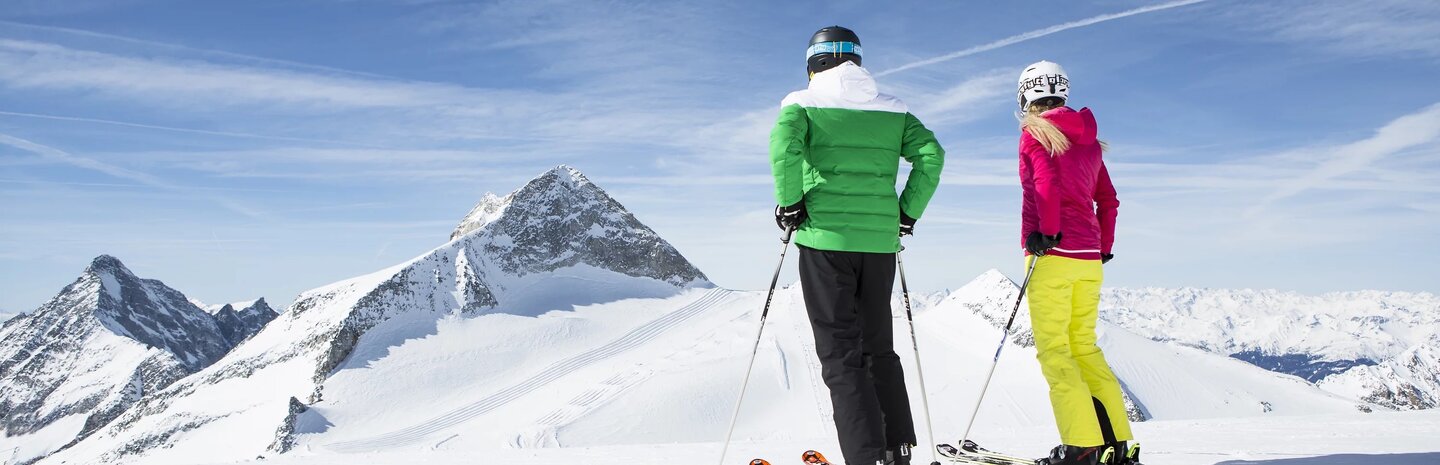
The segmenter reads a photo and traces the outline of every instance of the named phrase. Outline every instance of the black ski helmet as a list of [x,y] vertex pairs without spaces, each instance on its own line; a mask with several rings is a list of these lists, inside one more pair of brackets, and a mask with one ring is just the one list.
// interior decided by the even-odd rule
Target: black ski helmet
[[846,61],[852,61],[857,65],[861,65],[861,56],[860,41],[857,34],[848,28],[836,25],[822,28],[812,35],[807,52],[807,71],[812,74],[821,72],[835,67]]

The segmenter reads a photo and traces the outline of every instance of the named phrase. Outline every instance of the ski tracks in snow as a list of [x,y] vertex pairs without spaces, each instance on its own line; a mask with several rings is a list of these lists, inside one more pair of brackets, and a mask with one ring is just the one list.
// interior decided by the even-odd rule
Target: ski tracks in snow
[[[814,342],[813,331],[809,323],[807,311],[802,302],[797,306],[795,300],[800,291],[798,287],[791,291],[789,302],[790,312],[791,333],[797,335],[796,341],[801,348],[800,359],[804,361],[806,373],[821,374],[821,366]],[[815,404],[817,423],[831,434],[837,434],[831,419],[833,415],[833,407],[830,403],[828,393],[828,387],[822,385],[822,379],[818,376],[805,376],[809,380],[811,392],[816,394],[811,397]]]
[[[414,444],[425,440],[427,436],[445,430],[483,415],[537,390],[573,372],[643,345],[684,322],[728,300],[735,291],[715,288],[691,303],[647,323],[603,345],[552,364],[534,375],[465,406],[421,423],[369,438],[333,443],[326,446],[330,450],[343,453],[364,452]],[[580,396],[596,398],[581,403],[587,405],[601,399],[609,391],[618,392],[648,376],[640,373],[639,379],[631,379],[623,375],[617,375],[603,382],[594,393],[588,392]]]
[[[534,424],[511,439],[510,446],[518,448],[561,447],[558,435],[561,429],[592,412],[631,389],[674,366],[691,363],[695,357],[703,357],[707,353],[699,347],[716,344],[720,339],[734,337],[729,331],[718,330],[711,332],[679,350],[658,360],[641,363],[631,369],[614,375],[577,395],[562,406],[537,419]],[[805,308],[796,304],[798,290],[776,295],[771,321],[773,327],[768,327],[765,333],[771,345],[783,387],[787,391],[798,387],[794,383],[805,383],[814,395],[806,396],[814,401],[817,425],[833,434],[834,428],[830,418],[832,411],[825,389],[818,376],[811,375],[821,373]],[[729,319],[725,326],[739,325],[748,328],[754,323],[755,312],[748,311]],[[786,347],[790,343],[796,344],[799,354],[787,352]],[[798,375],[803,381],[795,380]]]
[[[721,340],[733,337],[732,333],[726,330],[714,330],[676,351],[658,360],[642,362],[630,369],[616,374],[579,394],[560,407],[539,418],[531,427],[517,434],[510,442],[511,447],[524,448],[553,447],[564,446],[559,441],[558,434],[561,429],[601,407],[630,389],[675,366],[692,363],[695,358],[710,355],[701,347],[719,344]],[[791,389],[791,380],[795,375],[792,371],[791,363],[777,334],[787,334],[778,327],[786,318],[777,315],[773,320],[777,327],[767,331],[777,356],[782,382],[786,390]],[[722,326],[753,326],[754,311],[747,311],[729,318]],[[806,334],[800,340],[802,347],[809,333],[807,326],[792,323],[793,334]],[[811,356],[803,358],[811,362],[808,368],[818,374],[818,364],[813,361],[813,345],[807,349]],[[809,376],[812,390],[816,389],[816,381],[813,376]],[[778,305],[785,300],[777,299],[774,303]],[[817,413],[821,413],[821,407],[817,405]]]

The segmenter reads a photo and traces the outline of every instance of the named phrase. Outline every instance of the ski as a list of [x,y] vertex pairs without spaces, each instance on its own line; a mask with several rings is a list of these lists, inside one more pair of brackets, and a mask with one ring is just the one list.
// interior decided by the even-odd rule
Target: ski
[[808,450],[802,453],[802,462],[806,464],[815,465],[831,465],[823,455],[814,450]]
[[1032,458],[1026,458],[994,452],[984,448],[969,440],[965,440],[960,448],[947,444],[936,445],[936,449],[939,454],[953,462],[962,461],[960,460],[996,465],[1036,465],[1038,461]]
[[[951,457],[940,457],[945,463],[963,465],[1012,465],[1012,462],[1008,462],[998,463],[989,461],[971,456],[961,455],[963,456]],[[1033,462],[1025,465],[1035,465]]]
[[[970,464],[979,463],[993,465],[1043,465],[1049,462],[1045,459],[1033,459],[1004,454],[988,450],[969,440],[964,440],[960,449],[948,444],[941,444],[936,446],[937,452],[951,462]],[[1105,447],[1101,453],[1099,463],[1111,463],[1116,452],[1112,447]],[[1138,465],[1139,445],[1137,444],[1125,453],[1127,461],[1132,464]]]

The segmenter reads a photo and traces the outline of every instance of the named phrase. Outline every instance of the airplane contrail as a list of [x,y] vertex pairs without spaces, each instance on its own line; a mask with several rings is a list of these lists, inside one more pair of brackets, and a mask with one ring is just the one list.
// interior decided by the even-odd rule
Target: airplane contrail
[[1171,9],[1203,2],[1209,0],[1178,0],[1109,14],[1101,15],[1060,24],[1016,35],[985,44],[976,46],[944,55],[910,63],[878,73],[878,77],[968,56],[984,52],[1068,30],[1147,13]]

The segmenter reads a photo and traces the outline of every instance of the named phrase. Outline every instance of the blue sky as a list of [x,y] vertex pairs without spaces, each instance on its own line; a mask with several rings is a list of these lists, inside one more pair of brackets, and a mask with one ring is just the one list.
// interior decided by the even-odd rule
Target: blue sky
[[908,273],[918,290],[954,289],[990,267],[1019,274],[1013,85],[1020,67],[1042,58],[1059,62],[1072,74],[1072,104],[1095,109],[1121,201],[1116,260],[1107,266],[1107,285],[1277,288],[1311,292],[1364,289],[1440,291],[1433,269],[1440,235],[1440,97],[1431,82],[1440,72],[1440,5],[1435,2],[1185,1],[1013,2],[476,2],[405,0],[198,2],[135,0],[12,0],[0,5],[0,312],[30,311],[65,285],[98,253],[114,254],[143,276],[160,279],[196,298],[217,303],[260,297],[287,303],[297,292],[398,263],[445,242],[454,224],[487,190],[503,194],[557,163],[578,167],[658,231],[723,287],[763,288],[777,251],[765,141],[781,97],[805,85],[803,53],[809,34],[822,25],[844,24],[861,34],[868,68],[938,134],[949,153],[943,184],[908,245]]

